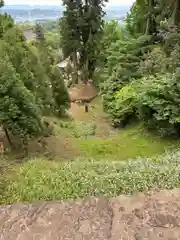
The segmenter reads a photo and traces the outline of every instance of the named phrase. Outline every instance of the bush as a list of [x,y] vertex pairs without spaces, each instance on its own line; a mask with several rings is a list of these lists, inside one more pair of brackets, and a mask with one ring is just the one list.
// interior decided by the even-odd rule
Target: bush
[[67,110],[70,106],[70,101],[67,89],[65,86],[63,76],[60,72],[58,68],[53,66],[52,68],[51,66],[51,71],[50,75],[51,77],[51,81],[53,96],[56,106],[56,110],[59,116],[60,114],[60,116],[64,115],[66,108]]
[[149,53],[144,56],[145,60],[143,61],[141,61],[139,71],[141,74],[142,75],[146,74],[147,75],[152,75],[154,74],[167,72],[167,71],[171,69],[169,69],[171,64],[170,65],[170,60],[166,55],[164,51],[159,47],[157,47],[153,49],[152,52]]
[[149,190],[154,188],[167,189],[177,188],[180,187],[180,151],[162,156],[155,161],[148,159],[138,159],[127,163],[107,161],[94,162],[90,160],[83,161],[80,159],[73,162],[63,163],[52,162],[41,159],[36,159],[26,162],[15,175],[6,191],[5,197],[3,198],[3,203],[9,203],[40,200],[57,200],[81,198],[89,195],[93,195],[97,196],[101,195],[108,196],[116,196],[122,194],[130,194],[136,192]]
[[113,120],[115,125],[119,123],[123,127],[129,123],[131,119],[136,118],[136,111],[137,99],[135,89],[134,90],[132,83],[131,85],[127,85],[117,92],[116,95],[114,104],[114,108],[112,113],[113,117]]
[[169,135],[176,134],[180,135],[180,126],[179,122],[180,118],[180,91],[179,93],[180,85],[180,70],[176,70],[178,71],[174,74],[170,74],[158,75],[156,77],[152,76],[145,77],[140,81],[139,86],[137,93],[139,106],[139,110],[138,113],[141,120],[149,127],[157,130],[163,135]]
[[133,78],[135,82],[135,80],[141,78],[141,73],[139,70],[140,63],[144,55],[152,48],[151,43],[151,36],[142,36],[137,39],[132,38],[120,40],[115,43],[111,44],[111,45],[108,51],[108,57],[103,76],[105,80],[101,82],[100,86],[101,94],[103,98],[103,105],[105,110],[112,116],[114,110],[114,106],[113,102],[116,101],[115,93],[125,86],[130,83]]
[[83,137],[91,136],[95,135],[96,125],[91,123],[80,122],[76,122],[75,124],[74,122],[73,134],[76,138]]

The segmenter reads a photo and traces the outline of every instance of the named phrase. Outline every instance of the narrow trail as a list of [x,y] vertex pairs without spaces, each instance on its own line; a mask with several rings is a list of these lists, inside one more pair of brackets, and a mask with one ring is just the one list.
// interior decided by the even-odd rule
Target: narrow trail
[[85,114],[85,110],[84,105],[82,105],[75,103],[71,103],[71,106],[68,112],[69,112],[70,116],[76,121],[88,122],[92,123],[96,125],[96,137],[99,138],[107,138],[108,136],[112,136],[116,135],[118,131],[117,131],[112,127],[110,122],[108,119],[107,115],[104,113],[102,105],[101,98],[100,97],[96,97],[89,105],[89,112]]

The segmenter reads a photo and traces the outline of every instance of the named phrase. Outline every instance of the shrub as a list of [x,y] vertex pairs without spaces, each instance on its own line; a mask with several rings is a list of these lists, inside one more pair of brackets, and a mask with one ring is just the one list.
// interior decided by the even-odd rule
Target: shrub
[[153,49],[152,52],[149,53],[144,56],[145,60],[143,61],[141,61],[139,71],[141,74],[142,75],[147,74],[151,75],[154,74],[167,72],[167,71],[170,67],[170,60],[166,55],[164,51],[159,47],[157,47]]
[[77,138],[82,137],[92,136],[95,135],[96,125],[91,123],[79,122],[75,122],[74,125],[73,131],[73,135]]
[[104,72],[104,81],[101,81],[100,88],[103,99],[103,104],[104,108],[108,113],[112,115],[114,110],[114,106],[113,102],[116,100],[115,93],[128,84],[134,79],[135,80],[141,78],[141,73],[139,69],[140,62],[145,54],[152,48],[151,43],[151,36],[142,36],[137,39],[132,38],[128,39],[119,40],[111,45],[108,51],[108,56],[107,61]]
[[116,124],[120,123],[123,127],[128,124],[131,119],[136,117],[136,95],[135,89],[134,89],[132,84],[130,85],[131,84],[127,85],[117,92],[115,97],[114,108],[112,113],[113,115],[115,125]]
[[65,112],[65,110],[69,108],[70,106],[70,101],[67,89],[64,84],[63,76],[62,75],[57,67],[53,67],[52,66],[50,75],[51,77],[51,81],[53,96],[54,100],[56,104],[56,110],[61,117]]
[[151,128],[156,129],[163,135],[180,134],[180,126],[179,122],[180,112],[180,94],[179,90],[180,86],[179,80],[180,76],[180,70],[176,70],[178,71],[174,74],[170,74],[158,75],[156,77],[152,76],[145,77],[140,81],[138,90],[137,92],[139,107],[138,113],[140,118],[147,126]]
[[136,192],[149,190],[154,188],[169,189],[180,187],[180,151],[178,151],[170,154],[168,153],[154,161],[150,159],[138,159],[127,163],[107,161],[94,162],[90,160],[82,161],[82,159],[78,159],[73,162],[63,163],[51,162],[41,159],[36,159],[26,162],[15,175],[6,190],[6,194],[2,201],[6,203],[41,200],[51,200],[72,199],[81,198],[89,195],[93,195],[97,196],[101,195],[108,196],[116,196],[122,194],[130,194]]

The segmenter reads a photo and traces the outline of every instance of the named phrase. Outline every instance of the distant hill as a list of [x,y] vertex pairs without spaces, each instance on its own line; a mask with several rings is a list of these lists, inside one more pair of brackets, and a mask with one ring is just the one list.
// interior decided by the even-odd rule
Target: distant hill
[[[6,6],[0,9],[0,13],[6,12],[12,16],[16,22],[25,22],[29,21],[34,22],[39,21],[54,20],[59,18],[62,16],[63,8],[62,6],[36,5],[32,6],[26,5],[6,5]],[[105,20],[121,20],[126,14],[129,10],[130,9],[130,5],[125,6],[123,5],[119,5],[115,6],[110,6],[105,8],[106,14]]]

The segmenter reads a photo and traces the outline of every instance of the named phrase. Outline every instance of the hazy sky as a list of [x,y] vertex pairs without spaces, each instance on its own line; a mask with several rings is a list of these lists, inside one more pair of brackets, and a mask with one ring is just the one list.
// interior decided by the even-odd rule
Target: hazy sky
[[[61,4],[61,0],[5,0],[5,3],[8,4],[33,4],[31,5],[35,4],[48,5],[46,4],[54,5],[52,4],[56,5]],[[128,5],[134,2],[134,0],[109,0],[109,4],[111,5],[120,4],[127,5],[128,3]]]

